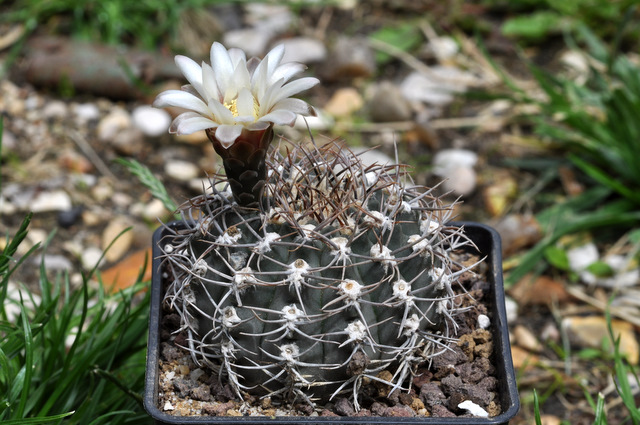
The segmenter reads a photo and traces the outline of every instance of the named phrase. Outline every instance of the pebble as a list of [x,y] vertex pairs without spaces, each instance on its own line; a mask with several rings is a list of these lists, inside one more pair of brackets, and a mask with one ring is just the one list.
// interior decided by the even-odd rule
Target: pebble
[[110,144],[118,154],[126,156],[135,156],[140,153],[144,145],[144,135],[143,131],[136,127],[127,127],[117,132],[112,139],[109,140]]
[[82,219],[82,215],[84,210],[84,206],[77,206],[66,210],[59,211],[57,217],[57,222],[59,226],[66,229],[71,227]]
[[[48,254],[44,253],[42,257],[42,260],[46,267],[47,271],[68,271],[72,269],[73,265],[71,261],[63,255],[58,255]],[[39,263],[40,259],[37,259],[38,263]]]
[[[603,340],[609,341],[609,346],[612,346],[609,335],[607,321],[604,316],[570,316],[563,318],[561,325],[566,332],[571,342],[581,347],[601,348]],[[620,338],[620,352],[625,355],[630,363],[636,365],[640,358],[640,348],[632,324],[623,320],[612,319],[611,324],[615,338]]]
[[84,270],[90,270],[94,268],[98,263],[101,259],[103,252],[99,247],[92,246],[82,250],[80,259],[82,266]]
[[535,352],[539,352],[543,349],[542,345],[535,335],[527,328],[521,325],[517,325],[513,331],[515,342],[521,347],[529,351]]
[[480,406],[470,400],[466,400],[460,403],[456,406],[461,409],[467,410],[467,412],[475,416],[480,417],[486,418],[489,416],[486,410],[485,410]]
[[438,37],[429,41],[427,48],[439,61],[444,62],[448,61],[455,57],[459,51],[459,47],[457,43],[453,38],[449,37]]
[[580,272],[584,270],[589,266],[599,260],[599,253],[595,243],[587,243],[587,244],[572,248],[566,252],[568,259],[570,269],[575,272]]
[[97,127],[97,135],[99,140],[104,142],[112,140],[119,132],[132,126],[132,121],[131,117],[127,111],[121,108],[116,107],[107,115],[101,119]]
[[281,33],[289,30],[294,20],[294,16],[290,8],[284,5],[261,3],[249,3],[245,5],[245,17],[246,21],[251,27],[264,29],[276,33]]
[[508,256],[517,252],[524,248],[531,246],[538,242],[542,237],[542,230],[534,215],[512,214],[508,214],[498,221],[492,224],[501,237],[502,241],[502,248],[503,256]]
[[446,179],[443,185],[446,191],[451,190],[457,194],[465,196],[473,192],[476,186],[477,176],[473,167],[476,163],[478,159],[477,154],[469,150],[457,149],[440,150],[433,158],[433,173],[438,176]]
[[358,91],[352,87],[348,87],[344,88],[341,88],[335,91],[335,92],[327,103],[324,108],[325,111],[338,119],[347,118],[352,114],[358,110],[361,109],[364,104],[364,100]]
[[67,105],[65,102],[58,100],[49,100],[42,110],[42,116],[46,119],[57,119],[64,118],[68,114],[68,110]]
[[100,116],[100,111],[97,105],[90,103],[83,103],[79,104],[73,104],[71,108],[72,111],[75,116],[76,120],[79,124],[84,124],[90,121],[97,120]]
[[327,58],[327,50],[325,45],[322,41],[308,37],[295,37],[286,39],[281,42],[285,48],[285,53],[282,62],[297,62],[307,64],[322,62]]
[[401,91],[405,98],[409,100],[439,106],[444,106],[452,102],[456,94],[466,92],[466,84],[470,85],[474,81],[472,76],[455,67],[437,66],[432,68],[429,74],[417,71],[410,74],[404,79],[400,85]]
[[37,194],[31,201],[29,207],[31,211],[35,213],[68,210],[72,208],[72,202],[70,196],[64,190],[55,190],[51,191],[44,191]]
[[378,149],[372,149],[361,147],[355,147],[351,150],[359,156],[365,168],[374,164],[381,165],[391,165],[395,164],[395,160],[383,152]]
[[371,99],[368,103],[369,113],[372,121],[377,122],[396,122],[409,120],[412,116],[412,111],[411,106],[398,87],[398,86],[388,81],[384,81],[378,85],[373,89],[374,93]]
[[309,129],[319,131],[323,131],[327,130],[333,126],[335,122],[332,116],[325,112],[317,109],[316,108],[317,116],[313,116],[303,117],[302,115],[298,115],[295,123],[294,128],[298,130],[306,133],[307,129],[307,124]]
[[190,162],[181,160],[169,160],[165,165],[164,170],[167,175],[172,178],[178,181],[184,182],[188,182],[193,179],[197,178],[201,173],[200,169],[197,166]]
[[481,329],[488,329],[490,326],[491,322],[488,316],[483,314],[480,314],[477,319],[478,325]]
[[230,48],[234,47],[241,49],[246,53],[248,57],[262,57],[266,52],[268,44],[273,37],[272,31],[267,28],[245,28],[241,29],[228,31],[224,34],[224,43],[225,47]]
[[366,39],[356,37],[352,38],[343,36],[338,39],[330,51],[331,61],[326,61],[319,71],[321,77],[326,81],[333,81],[358,78],[367,78],[374,74],[376,70],[376,66],[374,53]]
[[125,231],[132,224],[124,217],[116,217],[110,221],[103,231],[102,236],[102,250],[105,251],[105,259],[109,262],[114,262],[120,259],[124,256],[131,246],[134,236],[131,230]]
[[0,195],[0,216],[5,215],[10,215],[16,213],[18,209],[17,209],[15,205],[8,201],[4,196]]
[[167,110],[155,108],[149,105],[144,105],[136,107],[131,114],[134,126],[142,131],[146,136],[155,137],[165,134],[168,130],[172,120],[172,119]]
[[505,306],[507,319],[508,323],[512,323],[518,318],[518,314],[519,308],[517,302],[512,298],[508,296],[505,296]]

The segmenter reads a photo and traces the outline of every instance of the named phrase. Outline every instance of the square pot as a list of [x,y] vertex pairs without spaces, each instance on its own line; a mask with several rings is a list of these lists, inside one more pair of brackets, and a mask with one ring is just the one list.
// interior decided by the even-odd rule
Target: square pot
[[[203,416],[197,417],[174,416],[161,411],[158,406],[159,365],[160,347],[160,332],[163,292],[162,276],[159,270],[161,259],[159,244],[162,239],[170,234],[167,228],[161,227],[153,235],[153,252],[150,318],[144,402],[145,408],[158,425],[181,424],[217,425],[242,423],[279,425],[292,424],[327,424],[334,423],[357,424],[422,424],[426,425],[467,424],[506,424],[515,416],[519,409],[519,401],[510,347],[506,314],[502,270],[502,261],[500,237],[495,230],[486,225],[469,222],[454,222],[449,225],[464,226],[466,235],[471,239],[478,249],[480,256],[484,258],[489,270],[487,274],[491,290],[486,298],[490,300],[491,308],[491,330],[493,334],[494,362],[498,384],[499,402],[503,413],[490,418],[448,418],[426,417],[397,418],[389,417],[307,417],[303,416],[281,417],[250,416],[244,417]],[[183,225],[179,222],[174,222],[166,225],[177,230]]]

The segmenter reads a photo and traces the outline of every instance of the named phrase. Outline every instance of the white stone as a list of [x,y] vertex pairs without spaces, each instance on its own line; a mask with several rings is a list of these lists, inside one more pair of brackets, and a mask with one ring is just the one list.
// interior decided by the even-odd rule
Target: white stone
[[96,120],[100,117],[100,112],[98,106],[92,103],[74,104],[71,109],[75,115],[76,119],[79,123],[85,123],[89,121]]
[[166,110],[157,108],[147,105],[135,107],[132,113],[133,124],[146,135],[152,137],[157,137],[167,132],[171,123],[172,119],[170,115]]
[[132,126],[132,121],[131,117],[127,111],[121,108],[114,108],[108,115],[101,119],[98,125],[97,130],[98,139],[103,142],[112,140],[119,132]]
[[56,211],[64,211],[72,208],[72,202],[70,197],[64,190],[56,190],[48,192],[41,192],[33,198],[29,206],[30,210],[34,213]]
[[445,179],[444,187],[447,191],[451,190],[460,195],[468,195],[476,188],[477,176],[473,167],[477,162],[478,158],[477,154],[471,151],[462,149],[446,149],[438,152],[433,159],[433,173]]
[[165,165],[164,169],[166,174],[170,177],[176,180],[186,182],[198,177],[200,174],[200,170],[197,166],[192,163],[187,161],[177,160],[169,160]]
[[570,269],[575,272],[580,272],[585,270],[589,266],[599,260],[599,253],[595,244],[591,243],[587,243],[587,244],[572,248],[567,251],[567,255]]
[[74,267],[71,262],[67,257],[60,255],[44,254],[42,259],[45,265],[47,270],[52,271],[59,271],[70,270]]
[[294,127],[296,129],[305,132],[307,131],[307,124],[310,130],[316,130],[320,131],[330,129],[334,124],[334,119],[326,113],[322,111],[316,110],[318,116],[311,116],[303,117],[302,115],[298,115],[295,122]]
[[325,44],[319,40],[307,37],[296,37],[283,40],[279,43],[285,45],[285,53],[282,62],[297,62],[306,64],[320,62],[326,59],[327,55],[327,50]]
[[481,329],[488,329],[491,323],[489,318],[487,315],[481,314],[477,317],[478,325]]
[[62,101],[58,100],[52,100],[47,103],[44,107],[42,111],[42,115],[47,119],[59,118],[63,118],[68,114],[68,109],[66,103]]
[[224,43],[227,48],[235,47],[244,51],[248,57],[256,56],[261,57],[266,52],[269,41],[273,38],[273,34],[269,29],[255,28],[246,28],[229,31],[224,34]]
[[459,46],[453,38],[449,37],[437,37],[429,42],[428,48],[440,61],[444,61],[448,60],[452,58],[457,54],[459,50]]
[[258,28],[275,33],[281,33],[287,31],[293,22],[294,17],[289,7],[285,5],[270,4],[259,2],[255,3],[248,3],[245,7],[247,23],[254,28]]
[[437,152],[433,159],[433,173],[443,177],[447,176],[449,169],[461,167],[471,167],[475,166],[478,160],[478,157],[476,153],[472,151],[461,149],[448,149]]
[[163,410],[167,411],[174,410],[174,408],[170,401],[166,401],[163,407]]
[[470,400],[466,400],[458,404],[458,408],[467,410],[467,412],[475,416],[479,417],[483,417],[485,418],[489,416],[487,411],[475,403]]
[[513,298],[506,296],[505,299],[505,306],[507,319],[508,323],[514,323],[518,316],[518,313],[519,307],[517,303]]
[[407,76],[400,86],[401,92],[406,99],[433,105],[443,106],[451,102],[456,94],[465,92],[467,87],[476,83],[475,77],[471,74],[454,67],[444,66],[436,66],[431,68],[429,73],[423,72],[413,72]]
[[115,262],[124,256],[131,246],[134,236],[132,230],[126,231],[132,225],[123,217],[115,217],[104,229],[102,235],[102,250],[105,251],[105,259],[110,262]]
[[0,196],[0,216],[3,215],[11,215],[17,212],[17,209],[15,205],[14,205],[1,195]]
[[382,166],[395,164],[395,160],[390,157],[386,154],[377,149],[369,149],[362,147],[355,147],[351,150],[359,156],[365,168],[371,165],[377,164]]
[[81,258],[81,263],[84,270],[90,270],[94,268],[98,263],[101,259],[103,252],[100,248],[93,246],[87,248],[82,251]]

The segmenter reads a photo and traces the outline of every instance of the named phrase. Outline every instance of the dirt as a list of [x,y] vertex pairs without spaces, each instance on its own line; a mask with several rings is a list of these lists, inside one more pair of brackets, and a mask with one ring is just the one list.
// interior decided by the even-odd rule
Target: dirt
[[[478,315],[485,314],[491,319],[490,286],[486,274],[486,268],[483,263],[478,273],[466,273],[462,278],[457,292],[461,306],[471,308],[457,316],[458,338],[443,354],[434,358],[430,364],[421,364],[412,380],[409,392],[391,391],[391,387],[378,381],[367,381],[360,390],[360,409],[356,409],[352,401],[345,397],[337,398],[326,404],[311,406],[306,403],[291,405],[282,404],[277,400],[244,394],[244,400],[239,400],[230,387],[220,380],[215,372],[197,366],[188,352],[179,346],[185,343],[185,336],[175,330],[180,326],[178,315],[166,310],[161,323],[161,348],[158,408],[166,413],[178,416],[329,416],[365,417],[369,416],[400,417],[430,416],[435,417],[474,417],[465,410],[457,406],[468,399],[482,408],[492,417],[502,413],[498,384],[492,332],[478,327]],[[466,253],[458,253],[456,262],[464,264],[474,263],[478,259]],[[377,377],[383,380],[391,379],[391,371],[383,370]]]

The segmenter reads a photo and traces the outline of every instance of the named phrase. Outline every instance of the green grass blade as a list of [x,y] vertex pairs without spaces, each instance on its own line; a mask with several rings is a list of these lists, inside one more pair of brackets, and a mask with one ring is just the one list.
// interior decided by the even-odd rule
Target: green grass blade
[[170,197],[163,183],[153,174],[149,168],[141,164],[137,161],[133,159],[118,158],[114,161],[124,166],[133,174],[137,177],[142,184],[150,191],[153,196],[161,201],[167,210],[172,211],[172,212],[177,210],[177,206]]
[[2,421],[2,425],[35,425],[46,424],[55,422],[59,422],[63,419],[68,417],[74,414],[74,412],[69,412],[61,414],[44,417],[15,419],[13,420]]
[[22,390],[19,404],[15,415],[20,418],[24,417],[25,409],[31,389],[31,385],[34,363],[33,344],[33,339],[30,325],[26,309],[23,302],[21,294],[21,301],[20,305],[21,309],[22,327],[24,338],[24,363],[25,373],[24,373]]

